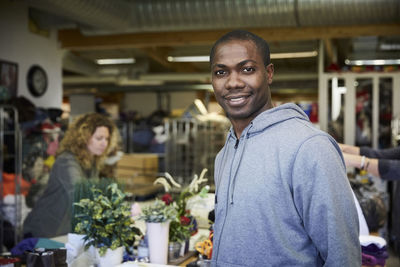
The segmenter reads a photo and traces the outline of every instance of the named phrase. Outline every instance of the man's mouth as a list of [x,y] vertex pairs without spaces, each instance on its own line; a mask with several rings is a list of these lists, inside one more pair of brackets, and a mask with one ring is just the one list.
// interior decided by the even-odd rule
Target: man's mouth
[[234,106],[239,106],[245,103],[246,100],[248,99],[249,95],[242,95],[238,96],[232,96],[226,97],[226,101],[227,100],[229,105]]

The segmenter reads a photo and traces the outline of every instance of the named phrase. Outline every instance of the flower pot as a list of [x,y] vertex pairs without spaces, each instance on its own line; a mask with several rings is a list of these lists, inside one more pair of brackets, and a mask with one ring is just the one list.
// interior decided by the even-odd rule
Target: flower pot
[[187,239],[181,243],[180,256],[183,256],[188,253],[189,249],[190,241],[191,240]]
[[169,261],[179,258],[181,255],[180,256],[181,247],[181,243],[179,242],[170,242],[168,245],[168,257]]
[[114,250],[108,249],[107,250],[105,255],[101,256],[100,256],[99,252],[99,248],[96,248],[96,257],[98,262],[98,266],[101,267],[110,267],[118,265],[122,263],[123,257],[124,247],[122,246]]
[[169,230],[169,226],[170,222],[156,223],[146,223],[148,240],[149,248],[149,255],[151,263],[162,264],[167,264],[168,258],[168,248]]

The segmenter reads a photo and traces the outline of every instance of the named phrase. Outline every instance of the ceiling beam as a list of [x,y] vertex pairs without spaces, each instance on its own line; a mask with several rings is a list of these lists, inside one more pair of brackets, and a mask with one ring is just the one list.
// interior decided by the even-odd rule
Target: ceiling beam
[[172,63],[168,61],[167,62],[168,53],[170,50],[169,48],[161,47],[148,47],[146,48],[139,48],[140,50],[146,54],[151,58],[163,66],[171,70],[174,70],[180,72],[195,72],[200,71],[191,63],[187,63],[183,64],[179,62],[176,62]]
[[333,43],[332,40],[333,39],[323,39],[324,44],[326,52],[326,56],[328,61],[328,65],[332,63],[337,63],[336,48]]
[[[65,29],[59,30],[58,35],[62,48],[73,50],[114,49],[129,48],[137,48],[165,46],[207,45],[210,45],[229,30],[190,31],[168,32],[156,32],[121,34],[111,35],[83,36],[78,29]],[[336,38],[344,38],[360,36],[383,36],[400,35],[400,23],[393,24],[332,26],[316,27],[292,27],[270,28],[249,28],[248,30],[259,35],[268,41],[285,41],[308,40]]]
[[94,76],[98,75],[98,73],[99,69],[97,65],[91,61],[82,58],[69,51],[65,51],[64,53],[62,63],[63,61],[63,70],[67,70],[73,72],[89,76]]

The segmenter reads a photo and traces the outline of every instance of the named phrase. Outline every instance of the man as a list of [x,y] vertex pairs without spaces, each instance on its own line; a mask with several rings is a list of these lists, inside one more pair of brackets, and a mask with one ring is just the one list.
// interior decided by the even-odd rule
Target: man
[[331,137],[313,127],[305,113],[294,104],[286,104],[273,108],[269,86],[272,82],[274,68],[270,61],[269,48],[265,40],[247,31],[238,30],[226,34],[215,43],[211,51],[210,58],[212,73],[212,83],[216,99],[225,111],[232,124],[225,145],[216,157],[215,178],[216,189],[214,234],[212,262],[214,266],[361,266],[361,254],[358,236],[359,226],[356,208],[339,147]]

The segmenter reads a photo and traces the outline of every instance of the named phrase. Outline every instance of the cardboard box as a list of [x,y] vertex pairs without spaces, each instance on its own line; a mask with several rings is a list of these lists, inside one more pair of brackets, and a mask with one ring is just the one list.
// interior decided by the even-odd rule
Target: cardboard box
[[151,174],[155,172],[158,172],[158,155],[156,154],[144,153],[133,153],[129,154],[124,154],[122,158],[118,161],[117,166],[117,168],[125,169],[129,170],[133,170],[142,174]]
[[138,193],[138,191],[150,191],[159,187],[154,186],[153,183],[158,175],[158,154],[152,154],[132,153],[130,154],[126,154],[119,160],[117,164],[116,175],[118,182],[124,185],[126,191]]

